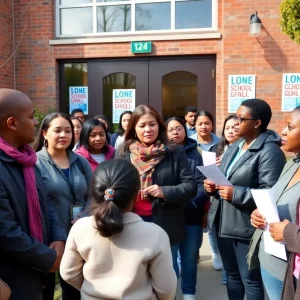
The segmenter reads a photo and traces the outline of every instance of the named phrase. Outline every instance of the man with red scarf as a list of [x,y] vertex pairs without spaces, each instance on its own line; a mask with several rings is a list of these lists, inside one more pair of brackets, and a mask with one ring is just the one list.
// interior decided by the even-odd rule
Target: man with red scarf
[[10,300],[28,299],[33,300],[43,300],[42,290],[46,272],[53,272],[58,269],[63,252],[66,235],[57,218],[56,212],[51,203],[47,198],[46,190],[43,184],[42,178],[35,166],[37,158],[35,152],[28,146],[34,139],[36,121],[34,117],[34,109],[31,100],[24,94],[18,91],[9,89],[0,89],[0,278],[10,286],[12,292]]

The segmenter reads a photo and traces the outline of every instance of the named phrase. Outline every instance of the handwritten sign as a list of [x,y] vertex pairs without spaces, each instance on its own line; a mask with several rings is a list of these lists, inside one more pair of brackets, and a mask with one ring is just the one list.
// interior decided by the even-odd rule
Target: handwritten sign
[[241,104],[244,100],[255,98],[255,75],[229,75],[228,78],[228,111],[231,113],[235,113],[237,109]]
[[291,111],[296,107],[300,105],[300,73],[284,73],[282,79],[282,111]]
[[113,122],[114,124],[119,123],[120,115],[125,111],[133,111],[135,108],[135,89],[114,89],[113,91],[112,100],[113,118]]
[[81,109],[84,113],[86,116],[88,113],[88,87],[86,86],[78,86],[76,87],[69,87],[69,110],[70,114],[74,109]]

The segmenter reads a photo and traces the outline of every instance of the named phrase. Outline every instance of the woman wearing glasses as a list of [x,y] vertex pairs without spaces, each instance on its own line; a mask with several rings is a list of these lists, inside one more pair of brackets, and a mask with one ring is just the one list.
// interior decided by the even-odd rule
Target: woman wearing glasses
[[227,277],[227,292],[229,300],[243,300],[246,293],[248,300],[263,300],[265,296],[259,267],[248,271],[246,256],[254,230],[250,222],[250,215],[256,207],[250,189],[258,189],[271,188],[277,181],[285,163],[285,157],[280,148],[281,142],[279,135],[272,131],[266,129],[272,117],[271,107],[264,101],[259,99],[250,99],[243,102],[236,112],[235,119],[235,132],[241,139],[232,145],[226,152],[219,167],[233,186],[217,186],[209,180],[203,181],[206,192],[214,196],[208,215],[208,225],[210,229],[214,224],[218,231],[217,239],[221,256]]
[[191,300],[195,299],[197,279],[197,260],[200,248],[202,243],[203,231],[201,226],[204,213],[204,205],[209,199],[204,190],[203,185],[204,175],[195,167],[203,165],[202,158],[197,149],[197,142],[187,137],[187,130],[183,119],[176,117],[172,117],[166,122],[169,141],[183,146],[191,168],[198,186],[197,196],[188,200],[191,200],[185,203],[186,238],[179,246],[179,250],[181,261],[181,287],[183,296],[183,300]]

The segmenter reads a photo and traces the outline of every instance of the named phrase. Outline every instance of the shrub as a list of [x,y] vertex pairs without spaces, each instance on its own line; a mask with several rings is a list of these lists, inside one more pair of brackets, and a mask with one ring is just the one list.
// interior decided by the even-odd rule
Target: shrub
[[280,23],[283,32],[287,34],[295,43],[300,44],[300,1],[298,0],[283,0],[280,5],[281,18]]

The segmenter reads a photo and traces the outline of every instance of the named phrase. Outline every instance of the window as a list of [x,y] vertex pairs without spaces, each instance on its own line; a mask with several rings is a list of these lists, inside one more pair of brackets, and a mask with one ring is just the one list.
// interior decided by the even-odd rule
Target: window
[[84,36],[137,33],[162,32],[200,31],[216,30],[217,8],[217,0],[116,0],[56,0],[56,15],[58,16],[56,24],[57,37]]
[[60,105],[60,111],[62,111],[68,114],[69,114],[69,110],[70,106],[69,107],[70,99],[69,88],[73,86],[78,87],[87,86],[87,79],[88,81],[87,72],[87,63],[67,63],[63,65],[63,74],[62,74],[64,79],[63,92],[63,97],[62,102]]
[[177,71],[165,75],[162,79],[162,88],[163,96],[162,94],[163,110],[162,114],[165,120],[173,116],[183,117],[184,115],[185,107],[190,106],[197,107],[197,75],[189,72],[183,71]]

